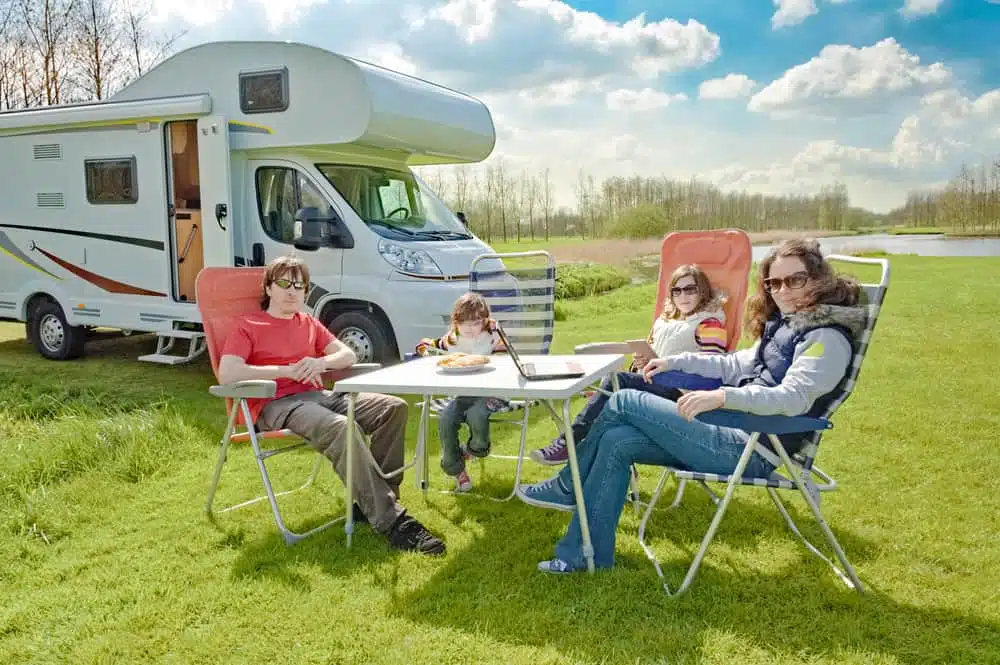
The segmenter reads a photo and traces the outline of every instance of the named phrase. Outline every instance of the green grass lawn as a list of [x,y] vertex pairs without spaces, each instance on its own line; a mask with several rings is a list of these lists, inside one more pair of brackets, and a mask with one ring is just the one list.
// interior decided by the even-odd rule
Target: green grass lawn
[[[0,663],[483,663],[539,665],[545,663],[856,663],[861,664],[1000,663],[1000,504],[994,470],[1000,462],[997,376],[1000,260],[897,257],[886,305],[855,395],[844,405],[822,447],[818,463],[837,478],[842,490],[824,496],[823,510],[869,591],[864,598],[847,589],[789,533],[763,491],[739,491],[692,589],[678,600],[665,597],[635,538],[639,519],[627,508],[619,528],[618,567],[592,576],[548,577],[534,570],[564,530],[569,516],[520,504],[449,496],[432,446],[432,490],[424,500],[408,474],[402,496],[407,507],[447,540],[449,554],[441,560],[396,552],[362,525],[348,551],[341,524],[289,549],[278,536],[266,503],[209,521],[202,510],[224,420],[224,406],[206,393],[213,380],[206,361],[179,367],[150,366],[134,359],[155,344],[149,337],[102,340],[91,345],[87,358],[66,364],[44,361],[24,342],[22,325],[0,324],[0,561]],[[577,343],[645,335],[656,289],[647,284],[564,304],[569,318],[556,324],[556,351],[569,351]],[[704,493],[690,489],[679,512],[663,509],[651,520],[652,541],[672,582],[679,582],[712,514]],[[318,487],[284,502],[293,529],[311,525],[342,509],[342,487],[326,466]],[[260,493],[259,475],[246,447],[232,452],[217,500],[230,503]],[[473,476],[483,490],[497,497],[509,491],[514,464],[494,459]],[[306,475],[313,456],[282,455],[273,462],[275,482],[286,488]],[[530,445],[544,444],[556,431],[538,412],[531,428]],[[515,451],[515,428],[497,426],[497,450]],[[641,485],[648,493],[658,474],[644,466]],[[549,475],[530,461],[525,464],[528,480]],[[808,525],[808,510],[794,498],[794,515]]]

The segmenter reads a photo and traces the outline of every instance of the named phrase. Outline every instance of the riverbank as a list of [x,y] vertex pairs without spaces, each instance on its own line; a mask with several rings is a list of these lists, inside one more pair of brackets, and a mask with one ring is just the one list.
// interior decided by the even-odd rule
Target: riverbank
[[[557,262],[592,262],[626,267],[635,257],[659,253],[663,238],[651,238],[639,240],[600,238],[559,237],[548,240],[529,240],[491,243],[492,247],[499,253],[544,249],[552,253]],[[769,231],[748,233],[753,245],[769,245],[781,242],[790,238],[808,237],[821,238],[865,235],[861,232],[823,231]]]

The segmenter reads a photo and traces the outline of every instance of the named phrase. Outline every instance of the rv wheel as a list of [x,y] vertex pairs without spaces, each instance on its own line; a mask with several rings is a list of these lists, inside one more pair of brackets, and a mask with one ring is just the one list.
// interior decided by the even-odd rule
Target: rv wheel
[[87,335],[85,326],[72,326],[67,323],[63,310],[57,302],[46,301],[34,308],[29,321],[29,339],[41,355],[47,358],[57,360],[67,360],[74,359],[82,355]]
[[329,322],[328,327],[337,337],[340,341],[353,350],[357,357],[359,363],[383,363],[392,355],[389,347],[388,334],[384,331],[382,322],[375,316],[364,311],[347,311],[336,316]]

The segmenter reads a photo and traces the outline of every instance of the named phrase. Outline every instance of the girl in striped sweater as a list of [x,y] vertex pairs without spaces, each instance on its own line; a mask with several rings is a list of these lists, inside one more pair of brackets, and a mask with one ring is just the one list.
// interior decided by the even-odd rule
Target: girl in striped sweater
[[[663,313],[654,323],[647,341],[659,358],[686,352],[721,354],[727,350],[727,336],[723,307],[724,299],[712,286],[705,272],[695,264],[681,265],[671,275],[669,294]],[[644,381],[641,372],[651,359],[637,354],[634,358],[630,371],[616,373],[620,389],[632,388],[655,394],[676,401],[681,394],[676,389],[663,387]],[[597,390],[572,423],[574,439],[577,443],[584,438],[610,396]],[[562,465],[569,459],[564,435],[560,435],[547,446],[532,451],[529,456],[536,462],[546,465]],[[612,390],[612,380],[609,376],[601,385],[602,391]]]

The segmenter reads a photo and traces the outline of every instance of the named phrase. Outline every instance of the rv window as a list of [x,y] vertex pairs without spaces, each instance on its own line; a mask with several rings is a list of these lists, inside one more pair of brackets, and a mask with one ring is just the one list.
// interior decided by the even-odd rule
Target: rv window
[[289,94],[288,71],[286,67],[281,69],[257,72],[241,73],[239,77],[240,105],[244,114],[279,112],[285,111],[289,105]]
[[133,156],[128,158],[100,159],[90,159],[84,161],[85,171],[86,194],[89,204],[137,204],[138,196],[136,181],[136,160]]
[[260,167],[256,173],[256,183],[259,212],[262,226],[268,236],[278,242],[291,244],[294,236],[295,213],[302,207],[314,207],[331,217],[338,218],[338,214],[321,192],[305,175],[295,169],[284,167]]

